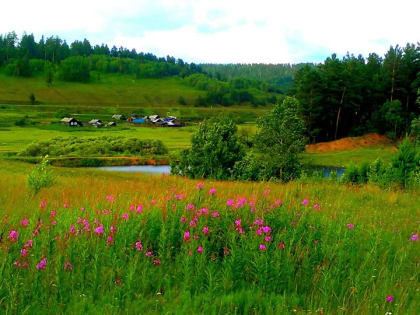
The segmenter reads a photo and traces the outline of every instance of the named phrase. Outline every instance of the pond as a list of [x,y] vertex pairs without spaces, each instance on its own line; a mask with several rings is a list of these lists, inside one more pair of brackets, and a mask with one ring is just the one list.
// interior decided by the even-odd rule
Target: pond
[[114,166],[98,167],[94,169],[119,172],[138,173],[161,174],[169,174],[171,169],[170,166],[166,165],[160,166],[146,165],[142,165],[144,166]]
[[[160,174],[170,174],[171,168],[167,165],[159,166],[147,165],[142,166],[116,166],[98,167],[94,169],[119,172],[137,173]],[[344,168],[340,167],[313,166],[308,173],[313,173],[315,172],[323,174],[323,177],[328,178],[332,171],[336,173],[338,178],[341,178],[344,172]]]

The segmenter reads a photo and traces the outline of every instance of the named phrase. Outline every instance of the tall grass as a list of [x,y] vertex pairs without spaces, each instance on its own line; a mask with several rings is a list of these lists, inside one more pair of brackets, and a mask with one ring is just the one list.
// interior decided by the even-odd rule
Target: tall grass
[[[385,192],[369,185],[361,188],[325,182],[309,184],[298,182],[283,185],[268,183],[198,182],[170,176],[145,176],[78,170],[56,171],[58,184],[43,190],[35,197],[26,191],[25,181],[28,171],[25,164],[11,163],[9,170],[3,169],[0,179],[0,212],[2,241],[0,245],[0,312],[9,313],[164,313],[302,313],[415,314],[419,309],[419,246],[413,235],[418,233],[418,192]],[[23,258],[21,251],[30,239],[34,242]],[[18,231],[18,240],[9,237],[11,231]],[[39,263],[46,257],[45,270]],[[28,219],[28,226],[22,226],[22,219]]]

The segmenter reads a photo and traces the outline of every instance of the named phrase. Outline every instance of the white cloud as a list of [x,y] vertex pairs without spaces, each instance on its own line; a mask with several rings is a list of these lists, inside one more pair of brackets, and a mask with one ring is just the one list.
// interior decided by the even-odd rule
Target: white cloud
[[[82,33],[95,44],[105,39],[108,43],[162,55],[171,55],[195,62],[290,62],[306,61],[317,52],[328,54],[336,51],[340,56],[347,52],[366,55],[370,52],[384,53],[390,44],[402,44],[420,41],[420,0],[381,1],[377,0],[365,1],[357,0],[351,1],[329,0],[309,1],[297,0],[293,1],[271,0],[250,1],[224,0],[119,0],[62,1],[42,0],[40,1],[11,1],[1,5],[0,33],[15,30],[19,34],[25,31],[37,34]],[[183,12],[191,12],[190,19],[185,24],[169,30],[154,30],[145,28],[139,35],[126,30],[132,28],[142,30],[141,18],[138,18],[139,25],[133,24],[133,20],[145,13],[151,5],[176,16]],[[205,25],[209,32],[200,32],[200,26]],[[117,27],[129,20],[123,30]],[[166,21],[163,17],[159,22],[163,25]]]

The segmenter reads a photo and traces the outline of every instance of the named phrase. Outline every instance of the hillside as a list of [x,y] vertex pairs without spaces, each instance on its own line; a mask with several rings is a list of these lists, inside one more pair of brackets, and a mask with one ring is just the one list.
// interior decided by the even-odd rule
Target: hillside
[[0,103],[8,104],[12,103],[23,104],[29,104],[29,94],[34,93],[36,100],[42,104],[71,105],[132,105],[142,107],[168,106],[179,105],[178,100],[181,95],[185,100],[187,105],[192,104],[198,96],[206,93],[186,84],[181,77],[172,77],[156,79],[135,79],[135,77],[129,75],[111,74],[101,74],[99,82],[96,78],[89,83],[56,81],[50,86],[47,85],[43,76],[39,76],[28,78],[7,76],[4,74],[0,74]]

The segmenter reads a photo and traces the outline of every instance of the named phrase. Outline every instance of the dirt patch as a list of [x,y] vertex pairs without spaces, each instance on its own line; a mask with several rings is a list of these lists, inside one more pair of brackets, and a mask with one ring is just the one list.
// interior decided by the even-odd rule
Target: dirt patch
[[350,150],[359,148],[376,146],[385,145],[392,145],[392,140],[385,136],[376,133],[372,133],[359,137],[350,137],[328,142],[323,142],[312,144],[306,146],[306,152],[324,152],[335,151]]

